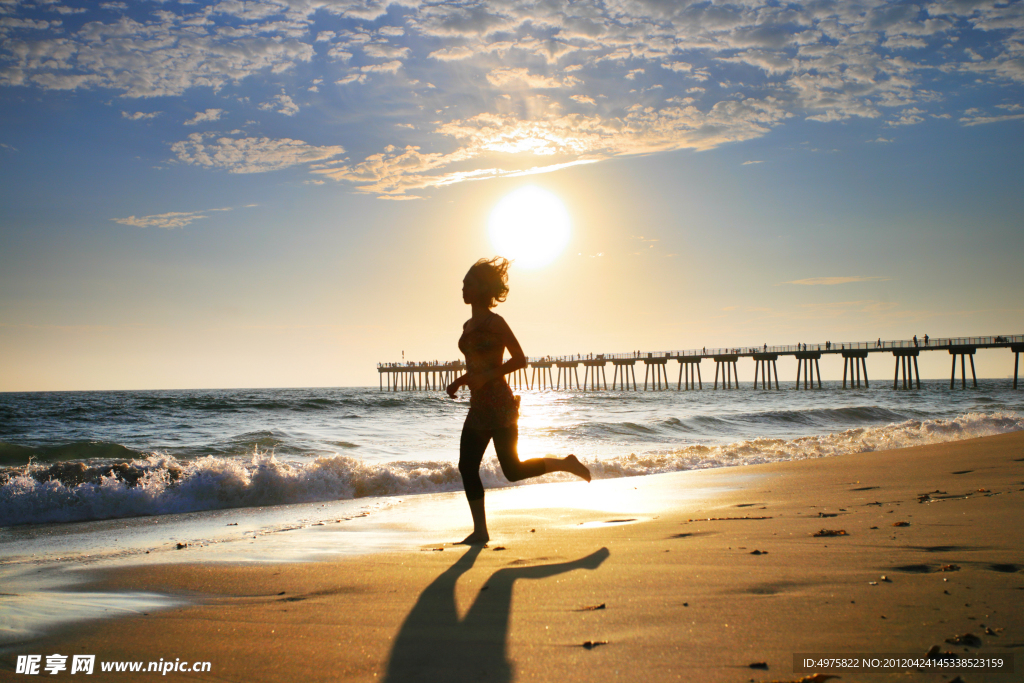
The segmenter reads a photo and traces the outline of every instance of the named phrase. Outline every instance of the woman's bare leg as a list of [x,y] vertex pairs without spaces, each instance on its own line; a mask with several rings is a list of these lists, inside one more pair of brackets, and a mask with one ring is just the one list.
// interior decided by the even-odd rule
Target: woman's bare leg
[[463,544],[482,544],[487,542],[489,538],[486,521],[484,498],[468,501],[474,525],[474,531],[459,543]]
[[459,468],[463,481],[473,521],[474,531],[460,543],[467,544],[479,544],[486,543],[489,539],[487,528],[484,501],[484,491],[479,472],[479,468],[486,448],[491,439],[490,432],[469,429],[464,429],[460,441],[460,457]]
[[518,429],[515,425],[508,428],[494,431],[494,446],[503,472],[508,480],[514,482],[552,472],[569,472],[589,482],[591,478],[590,472],[573,454],[563,458],[535,458],[524,461],[520,461],[518,457]]
[[588,482],[592,481],[589,469],[578,460],[574,454],[570,454],[564,458],[544,458],[546,472],[564,471],[575,475]]

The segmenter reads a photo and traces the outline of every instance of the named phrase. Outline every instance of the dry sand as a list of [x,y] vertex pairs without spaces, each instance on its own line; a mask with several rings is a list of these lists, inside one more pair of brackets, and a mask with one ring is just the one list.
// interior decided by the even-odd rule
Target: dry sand
[[[794,671],[794,653],[924,656],[933,645],[963,656],[1015,657],[1016,673],[935,668],[839,671],[840,681],[1020,681],[1024,675],[1024,432],[938,445],[756,466],[679,473],[592,484],[606,511],[567,506],[557,492],[586,484],[523,487],[489,494],[492,540],[487,548],[446,545],[468,521],[468,511],[456,496],[441,497],[446,514],[459,513],[415,551],[381,553],[338,561],[250,565],[207,563],[136,567],[104,573],[82,590],[146,590],[187,597],[191,606],[127,618],[78,624],[0,655],[0,677],[31,680],[13,673],[17,654],[96,654],[98,660],[195,660],[211,662],[211,673],[167,675],[182,680],[265,681],[790,681],[809,675]],[[132,674],[97,673],[86,680],[133,680]],[[971,633],[973,646],[946,642]],[[823,529],[846,532],[839,536],[815,536]],[[547,510],[534,501],[550,494]]]

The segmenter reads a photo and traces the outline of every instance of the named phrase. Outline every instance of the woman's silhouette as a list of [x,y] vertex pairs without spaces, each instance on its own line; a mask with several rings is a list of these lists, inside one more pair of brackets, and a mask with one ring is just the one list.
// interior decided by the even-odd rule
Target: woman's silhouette
[[[492,440],[504,475],[512,482],[556,471],[569,472],[590,482],[590,472],[573,454],[563,458],[536,458],[521,462],[517,455],[519,401],[505,381],[505,375],[526,367],[526,357],[507,323],[490,309],[507,298],[507,272],[511,262],[499,256],[489,260],[481,259],[472,266],[463,281],[463,301],[472,306],[472,316],[464,325],[459,347],[466,357],[466,373],[448,386],[447,392],[453,399],[460,386],[467,385],[471,391],[470,408],[461,434],[459,467],[473,519],[474,530],[462,543],[484,543],[489,540],[484,505],[484,491],[478,470],[488,443]],[[505,348],[512,358],[502,364]]]

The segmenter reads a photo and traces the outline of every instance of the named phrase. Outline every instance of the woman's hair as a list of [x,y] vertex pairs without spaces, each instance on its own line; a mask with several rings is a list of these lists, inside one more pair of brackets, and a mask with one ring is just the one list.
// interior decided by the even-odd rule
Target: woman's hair
[[480,284],[483,292],[489,296],[489,308],[495,307],[498,303],[506,300],[509,289],[507,285],[508,276],[507,272],[511,264],[509,260],[499,256],[488,259],[479,259],[469,270]]

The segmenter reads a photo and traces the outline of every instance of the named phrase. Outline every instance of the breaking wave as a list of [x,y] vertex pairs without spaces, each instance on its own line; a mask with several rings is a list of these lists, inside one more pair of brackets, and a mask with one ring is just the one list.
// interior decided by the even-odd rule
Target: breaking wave
[[[33,463],[0,469],[0,525],[64,522],[169,514],[217,509],[278,505],[342,499],[455,491],[462,489],[456,463],[435,461],[371,463],[345,455],[324,455],[305,462],[283,462],[257,446],[247,458],[209,456],[184,461],[166,454],[131,457],[132,451],[119,452],[126,461],[91,465],[81,462]],[[849,453],[885,450],[985,436],[1024,429],[1024,420],[1015,413],[971,413],[950,419],[905,420],[882,426],[864,426],[827,434],[788,439],[762,437],[720,445],[694,445],[594,460],[583,458],[598,479],[841,455]],[[496,462],[489,458],[480,471],[486,487],[508,486]],[[112,444],[102,444],[108,456]]]

